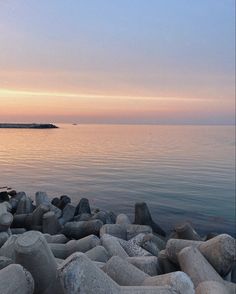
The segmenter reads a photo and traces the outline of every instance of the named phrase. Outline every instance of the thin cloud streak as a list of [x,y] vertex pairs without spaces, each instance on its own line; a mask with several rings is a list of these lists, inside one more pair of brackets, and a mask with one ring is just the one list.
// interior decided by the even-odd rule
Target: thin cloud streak
[[52,92],[30,91],[22,91],[6,89],[0,89],[0,97],[12,96],[17,97],[17,96],[21,97],[24,96],[51,97],[59,97],[78,98],[82,98],[80,99],[87,98],[92,98],[90,99],[99,98],[120,99],[144,100],[157,100],[184,101],[190,101],[188,100],[195,101],[204,101],[207,99],[205,98],[198,98],[190,97],[192,98],[182,97],[170,97],[166,96],[162,97],[150,96],[137,96],[115,95],[108,95],[86,94],[69,93],[65,92]]

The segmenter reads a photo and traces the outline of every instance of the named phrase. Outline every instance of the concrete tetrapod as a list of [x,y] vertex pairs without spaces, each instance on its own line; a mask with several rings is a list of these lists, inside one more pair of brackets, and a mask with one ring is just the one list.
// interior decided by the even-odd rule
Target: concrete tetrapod
[[33,294],[34,292],[34,281],[31,274],[20,265],[18,264],[11,264],[0,271],[0,293],[3,294]]
[[146,278],[151,277],[127,261],[117,256],[112,256],[106,264],[103,269],[105,273],[111,277],[115,282],[121,286],[138,286],[142,285],[142,284]]
[[9,258],[13,260],[14,262],[15,260],[15,243],[18,237],[17,235],[11,235],[3,245],[0,249],[0,256],[4,256]]
[[158,267],[159,269],[158,261],[157,257],[153,256],[144,256],[146,257],[140,256],[142,257],[129,257],[128,256],[127,261],[138,268],[145,273],[151,276],[155,276],[158,275]]
[[179,239],[192,240],[201,241],[201,239],[200,237],[197,233],[193,228],[190,223],[186,222],[185,223],[179,224],[175,226],[175,230],[177,234]]
[[112,294],[134,294],[176,294],[176,291],[168,287],[162,287],[142,286],[122,287],[118,285],[98,267],[92,263],[85,254],[81,253],[75,253],[69,257],[60,265],[58,269],[61,281],[63,286],[64,294]]
[[17,238],[15,245],[15,258],[16,262],[20,264],[26,268],[32,275],[34,279],[35,285],[35,294],[50,293],[62,293],[60,284],[57,280],[57,264],[55,259],[45,239],[41,233],[36,231],[30,231],[23,234]]
[[223,282],[223,280],[220,276],[196,247],[187,247],[183,249],[182,249],[178,255],[178,259],[180,264],[181,270],[188,274],[193,282],[195,289],[201,282],[208,281],[212,281]]
[[62,231],[62,232],[66,237],[70,238],[79,239],[87,236],[92,234],[95,235],[99,235],[100,228],[104,225],[103,224],[100,220],[93,220],[89,221],[85,221],[71,222],[67,222],[64,227]]
[[98,245],[100,245],[100,241],[98,237],[94,235],[90,235],[88,236],[83,238],[79,240],[71,240],[68,242],[64,244],[55,244],[57,243],[48,244],[55,258],[65,259],[73,253],[77,251],[81,252],[85,252],[93,248]]
[[126,214],[119,214],[116,218],[116,224],[124,225],[131,224],[131,222],[129,218]]
[[166,252],[170,260],[177,263],[177,254],[184,248],[189,246],[193,246],[198,248],[199,250],[215,269],[222,277],[226,276],[230,271],[234,261],[236,252],[235,249],[235,239],[229,235],[225,234],[221,234],[205,242],[185,240],[173,239],[168,240],[166,247]]
[[109,258],[109,254],[106,249],[102,246],[96,246],[85,253],[90,259],[94,261],[106,263],[107,262]]
[[158,233],[157,234],[162,236],[165,237],[166,235],[165,231],[157,224],[153,221],[151,214],[146,203],[144,202],[140,202],[142,203],[136,203],[135,206],[135,219],[134,223],[137,224],[143,225],[147,225],[151,227],[154,233]]
[[53,211],[58,219],[59,218],[60,218],[62,214],[62,210],[52,204],[49,197],[48,197],[47,193],[39,191],[35,194],[36,207],[40,206],[41,205],[45,205],[49,207],[50,211]]
[[43,234],[44,236],[44,237],[48,243],[55,243],[64,244],[68,242],[69,240],[66,236],[62,234],[52,235],[45,233],[47,234]]
[[176,272],[170,273],[153,277],[146,278],[143,283],[142,285],[149,286],[169,286],[174,289],[175,289],[177,293],[182,294],[193,294],[195,293],[194,286],[191,280],[188,275],[187,276],[184,272],[178,271]]
[[[101,238],[101,243],[107,251],[110,256],[111,257],[115,255],[125,259],[126,258],[129,256],[117,240],[118,239],[110,235],[106,234],[104,234]],[[122,240],[125,242],[127,241]]]
[[61,226],[58,220],[58,219],[53,211],[49,211],[44,214],[42,218],[42,229],[43,233],[48,233],[52,235],[59,233],[57,232],[61,230]]
[[25,228],[29,230],[34,228],[37,227],[37,228],[42,226],[42,218],[44,214],[45,213],[49,211],[49,207],[45,205],[40,205],[32,212],[34,213],[28,214],[14,215],[14,217],[12,225],[13,228]]
[[13,215],[9,212],[7,212],[11,209],[11,205],[7,202],[4,202],[0,203],[0,232],[6,232],[10,227],[13,221]]
[[179,265],[170,261],[166,253],[166,250],[161,250],[158,255],[158,262],[161,274],[165,274],[173,272],[180,270]]
[[225,286],[224,285],[224,284],[214,281],[207,281],[200,283],[196,289],[196,294],[229,294],[229,292]]
[[140,235],[136,236],[128,241],[122,240],[123,239],[116,238],[117,240],[130,257],[141,256],[151,256],[151,253],[139,246],[139,244],[143,244],[142,241],[145,234],[138,234]]

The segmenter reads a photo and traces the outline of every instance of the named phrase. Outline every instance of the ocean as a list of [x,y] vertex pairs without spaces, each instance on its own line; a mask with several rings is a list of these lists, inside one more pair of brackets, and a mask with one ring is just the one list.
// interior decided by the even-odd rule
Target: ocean
[[57,124],[60,129],[0,129],[0,187],[8,186],[19,191],[24,191],[33,198],[36,191],[46,191],[51,198],[65,194],[72,198],[73,203],[78,203],[80,198],[85,197],[89,199],[92,207],[111,210],[118,214],[122,212],[127,213],[133,221],[135,202],[145,201],[150,209],[154,220],[168,232],[176,224],[186,220],[192,223],[196,230],[203,235],[208,232],[224,232],[235,235],[235,130],[233,126],[176,126],[144,125],[83,125]]

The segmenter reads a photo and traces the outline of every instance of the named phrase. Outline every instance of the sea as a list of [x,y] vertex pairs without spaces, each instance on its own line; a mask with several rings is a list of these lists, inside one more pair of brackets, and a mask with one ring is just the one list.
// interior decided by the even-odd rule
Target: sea
[[67,195],[71,198],[73,203],[77,204],[82,197],[88,198],[92,207],[102,209],[110,210],[117,214],[122,213],[127,213],[133,222],[134,218],[134,206],[136,202],[147,202],[154,221],[170,233],[175,225],[188,220],[202,236],[210,232],[220,233],[224,232],[235,236],[235,126],[203,126],[181,125],[131,125],[57,124],[59,129],[0,129],[0,187],[8,187],[20,191],[24,191],[30,196],[34,197],[36,191],[46,191],[51,198]]

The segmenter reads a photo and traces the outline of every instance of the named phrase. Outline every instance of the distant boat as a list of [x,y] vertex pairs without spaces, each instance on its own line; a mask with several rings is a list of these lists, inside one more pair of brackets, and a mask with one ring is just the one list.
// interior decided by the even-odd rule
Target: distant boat
[[77,123],[73,123],[72,125],[77,125]]

